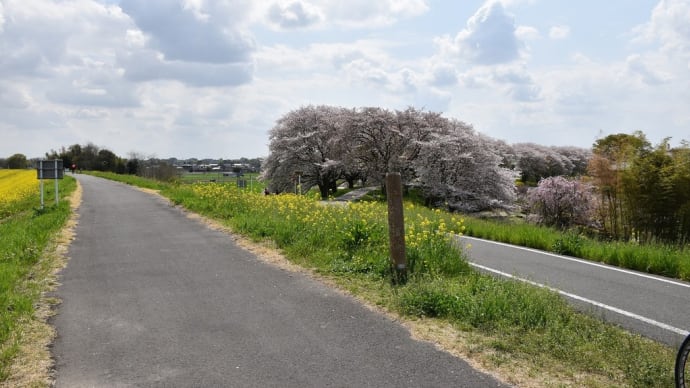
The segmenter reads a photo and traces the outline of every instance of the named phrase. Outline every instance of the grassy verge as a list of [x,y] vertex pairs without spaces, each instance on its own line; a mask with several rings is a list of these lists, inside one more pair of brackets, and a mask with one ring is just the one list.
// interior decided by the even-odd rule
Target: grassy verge
[[324,206],[313,198],[292,195],[268,196],[250,194],[225,185],[196,185],[160,186],[161,192],[175,203],[228,225],[235,231],[258,241],[269,241],[283,252],[292,262],[311,269],[386,310],[420,322],[435,322],[452,327],[453,338],[470,338],[461,343],[459,353],[476,360],[486,368],[495,371],[513,384],[569,386],[671,386],[674,350],[606,324],[572,310],[564,300],[554,293],[516,282],[500,280],[474,272],[462,256],[449,242],[448,233],[462,232],[464,221],[444,212],[434,211],[407,203],[405,208],[407,252],[411,274],[407,285],[394,287],[389,280],[386,215],[384,203],[359,203],[346,206]]
[[53,185],[46,185],[45,209],[39,209],[40,201],[38,193],[29,195],[14,203],[12,207],[13,211],[4,215],[0,222],[0,381],[6,381],[9,376],[11,366],[18,354],[22,343],[26,341],[26,328],[35,318],[37,304],[46,285],[42,282],[45,272],[40,267],[46,251],[58,232],[63,228],[71,213],[70,204],[65,198],[76,189],[76,182],[72,177],[67,177],[59,183],[61,199],[58,205],[54,205],[54,196]]
[[[647,273],[685,280],[690,280],[690,246],[674,246],[654,244],[641,245],[635,242],[605,241],[590,238],[583,234],[572,231],[562,231],[548,227],[525,223],[524,221],[482,219],[467,215],[465,224],[466,228],[465,235],[537,249],[580,258]],[[411,201],[421,205],[424,201],[418,192],[411,190],[406,197]],[[374,191],[363,200],[385,201],[385,197],[379,192]]]
[[634,243],[597,241],[575,232],[562,232],[550,228],[521,223],[495,221],[467,218],[466,225],[466,235],[528,247],[581,258],[648,273],[686,280],[690,280],[690,247],[680,247],[656,245],[642,245]]

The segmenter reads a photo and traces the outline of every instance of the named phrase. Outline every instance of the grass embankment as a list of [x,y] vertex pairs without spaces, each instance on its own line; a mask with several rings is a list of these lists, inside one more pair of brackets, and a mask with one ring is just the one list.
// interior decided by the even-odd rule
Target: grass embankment
[[264,185],[259,181],[257,179],[259,173],[244,173],[241,177],[234,176],[234,173],[228,172],[196,172],[192,173],[184,172],[179,176],[179,182],[188,184],[199,183],[217,182],[220,183],[236,183],[243,180],[246,185],[246,188],[258,192],[263,189]]
[[[475,361],[512,383],[520,385],[581,386],[672,386],[674,350],[575,312],[561,297],[547,290],[539,289],[518,282],[501,280],[480,274],[470,268],[461,252],[452,247],[447,233],[462,232],[464,224],[457,216],[409,204],[405,208],[407,249],[410,271],[409,282],[403,286],[392,286],[389,280],[386,209],[382,203],[360,203],[343,206],[325,206],[313,198],[292,195],[264,196],[240,191],[230,185],[203,184],[199,185],[159,185],[162,194],[190,210],[223,222],[235,231],[258,241],[269,241],[282,250],[291,261],[313,270],[377,305],[415,321],[453,326],[452,343],[445,342],[444,346]],[[111,179],[125,179],[131,184],[137,180],[110,175]]]
[[523,223],[490,221],[473,218],[468,218],[466,225],[466,235],[528,247],[581,258],[648,273],[686,280],[690,280],[690,247],[684,247],[660,245],[642,245],[630,242],[602,242],[574,232],[563,232],[550,228]]
[[69,202],[64,199],[76,189],[76,181],[69,176],[59,182],[60,195],[62,199],[57,206],[54,201],[54,187],[51,180],[45,187],[45,208],[40,210],[40,197],[35,170],[0,170],[0,381],[6,381],[9,376],[11,366],[19,351],[22,344],[33,339],[26,338],[27,328],[35,318],[36,307],[41,297],[42,292],[46,291],[45,277],[49,275],[46,270],[51,264],[42,262],[46,252],[58,232],[63,228],[71,213]]

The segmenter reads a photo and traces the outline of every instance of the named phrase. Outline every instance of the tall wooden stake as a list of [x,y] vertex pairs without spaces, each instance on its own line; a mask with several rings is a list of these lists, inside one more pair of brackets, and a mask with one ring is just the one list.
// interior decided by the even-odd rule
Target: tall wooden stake
[[56,206],[59,205],[59,201],[58,188],[59,188],[58,183],[58,175],[59,177],[58,170],[58,159],[54,160],[54,168],[55,172],[54,181],[54,188],[55,202]]
[[43,171],[43,160],[39,160],[39,170],[40,190],[40,200],[41,210],[45,209],[44,208],[44,192]]
[[407,266],[405,246],[405,240],[404,219],[402,197],[402,188],[401,175],[398,173],[388,173],[386,176],[386,184],[388,211],[389,235],[392,275],[392,280],[394,284],[404,284],[407,279]]

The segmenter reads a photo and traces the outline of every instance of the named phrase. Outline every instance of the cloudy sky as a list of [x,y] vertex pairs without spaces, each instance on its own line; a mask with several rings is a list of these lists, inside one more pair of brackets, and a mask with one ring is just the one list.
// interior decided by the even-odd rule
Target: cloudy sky
[[91,142],[125,157],[132,152],[159,157],[235,158],[266,156],[269,130],[284,113],[310,103],[350,107],[375,106],[398,110],[410,106],[436,111],[472,124],[478,132],[512,143],[531,142],[547,145],[591,146],[596,139],[609,134],[642,130],[654,144],[667,137],[690,140],[690,0],[216,0],[0,0],[0,158],[19,152],[33,158],[65,145]]

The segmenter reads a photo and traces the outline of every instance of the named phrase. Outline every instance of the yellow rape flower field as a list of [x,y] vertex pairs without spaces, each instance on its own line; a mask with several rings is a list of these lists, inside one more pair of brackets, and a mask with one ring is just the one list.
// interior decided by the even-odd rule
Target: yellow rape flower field
[[38,182],[35,170],[0,170],[0,218],[3,218],[12,213],[13,205],[29,197],[38,193]]
[[[388,237],[386,204],[373,202],[333,203],[329,206],[320,201],[318,195],[308,196],[289,194],[264,196],[260,195],[246,195],[242,191],[211,183],[194,185],[193,190],[214,215],[237,218],[249,213],[240,223],[242,231],[259,236],[274,236],[281,247],[291,246],[296,234],[305,240],[294,248],[298,252],[310,251],[317,247],[337,253],[336,257],[325,253],[320,256],[330,258],[332,267],[338,272],[373,273],[384,275],[389,269],[387,245]],[[467,270],[466,263],[460,259],[456,252],[448,253],[447,247],[453,235],[460,235],[464,230],[463,220],[458,216],[408,203],[405,210],[405,236],[409,270],[413,272],[434,274],[463,272]],[[429,256],[434,256],[434,261],[429,260]]]

